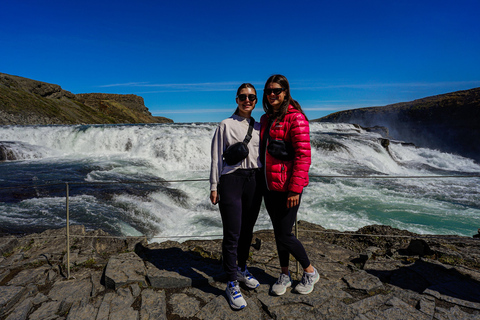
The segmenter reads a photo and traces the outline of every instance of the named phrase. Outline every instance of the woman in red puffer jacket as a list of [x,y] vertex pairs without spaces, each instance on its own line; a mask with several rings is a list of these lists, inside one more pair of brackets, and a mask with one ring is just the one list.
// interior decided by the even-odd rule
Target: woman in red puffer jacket
[[302,279],[295,289],[299,294],[308,294],[313,291],[314,285],[319,279],[319,273],[311,264],[302,243],[292,234],[292,227],[295,222],[303,190],[308,184],[308,172],[311,162],[311,152],[308,120],[299,105],[290,95],[290,87],[287,79],[281,75],[273,75],[267,81],[264,88],[263,101],[264,114],[261,119],[261,149],[260,154],[265,174],[266,190],[264,194],[265,205],[273,225],[281,270],[280,276],[270,291],[276,295],[283,295],[291,284],[291,280],[289,272],[289,257],[291,253],[302,266],[304,271]]

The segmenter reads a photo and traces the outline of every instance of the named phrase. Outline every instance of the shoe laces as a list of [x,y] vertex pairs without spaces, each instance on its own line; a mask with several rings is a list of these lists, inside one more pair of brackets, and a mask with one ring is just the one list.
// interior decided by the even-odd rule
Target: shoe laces
[[282,273],[278,279],[277,280],[276,284],[286,284],[289,280],[290,282],[290,277],[287,275]]
[[313,283],[314,275],[310,275],[305,272],[304,273],[302,277],[302,281],[301,279],[302,284],[307,285],[311,285]]
[[247,268],[246,267],[244,271],[241,271],[239,268],[239,272],[243,275],[242,276],[248,280],[252,280],[250,279],[254,278],[252,274],[249,272]]
[[231,295],[235,298],[236,298],[241,295],[238,284],[237,282],[232,282],[234,281],[230,282],[229,283],[228,287]]
[[246,268],[244,272],[242,272],[245,277],[249,280],[253,278],[253,277],[249,271],[248,272],[248,268],[247,270]]

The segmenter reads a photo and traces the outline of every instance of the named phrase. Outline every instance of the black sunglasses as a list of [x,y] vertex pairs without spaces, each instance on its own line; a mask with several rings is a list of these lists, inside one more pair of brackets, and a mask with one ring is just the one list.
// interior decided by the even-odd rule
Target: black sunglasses
[[257,98],[258,97],[254,94],[247,94],[249,95],[244,94],[240,94],[236,97],[241,101],[245,101],[247,98],[248,96],[249,101],[255,101]]
[[285,91],[285,88],[276,88],[270,89],[271,88],[267,89],[264,89],[264,93],[267,95],[271,95],[269,94],[274,93],[275,95],[279,95],[282,91]]

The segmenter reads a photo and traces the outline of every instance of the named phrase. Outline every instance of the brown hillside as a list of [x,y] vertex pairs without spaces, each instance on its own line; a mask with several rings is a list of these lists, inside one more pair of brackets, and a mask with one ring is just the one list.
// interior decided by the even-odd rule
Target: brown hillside
[[166,123],[174,121],[166,118],[152,116],[144,104],[143,98],[135,95],[106,94],[96,93],[76,95],[63,89],[58,85],[0,73],[0,125],[40,125],[63,124],[108,124],[131,123]]

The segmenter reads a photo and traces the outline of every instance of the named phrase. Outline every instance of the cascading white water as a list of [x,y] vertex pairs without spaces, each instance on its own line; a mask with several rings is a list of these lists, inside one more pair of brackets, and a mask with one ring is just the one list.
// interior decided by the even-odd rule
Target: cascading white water
[[[15,230],[58,227],[64,226],[64,192],[61,186],[46,188],[39,186],[46,183],[72,182],[71,213],[74,223],[81,223],[90,228],[101,228],[116,234],[158,236],[154,241],[161,241],[179,235],[190,237],[196,235],[222,235],[221,222],[217,207],[209,204],[209,181],[193,181],[160,183],[118,184],[127,181],[189,180],[208,179],[210,167],[210,143],[217,124],[54,126],[0,126],[0,150],[7,151],[15,160],[0,162],[0,223],[7,230]],[[405,179],[349,179],[317,177],[322,176],[377,175],[404,176],[463,175],[480,173],[480,166],[470,159],[392,141],[387,149],[381,145],[381,136],[348,124],[311,123],[312,153],[311,182],[304,192],[299,218],[338,230],[354,230],[369,224],[384,224],[421,233],[473,235],[480,226],[479,178]],[[266,212],[263,208],[255,229],[272,228]],[[2,188],[28,184],[37,187],[15,190]],[[102,182],[102,185],[88,184],[74,185],[79,182]]]

